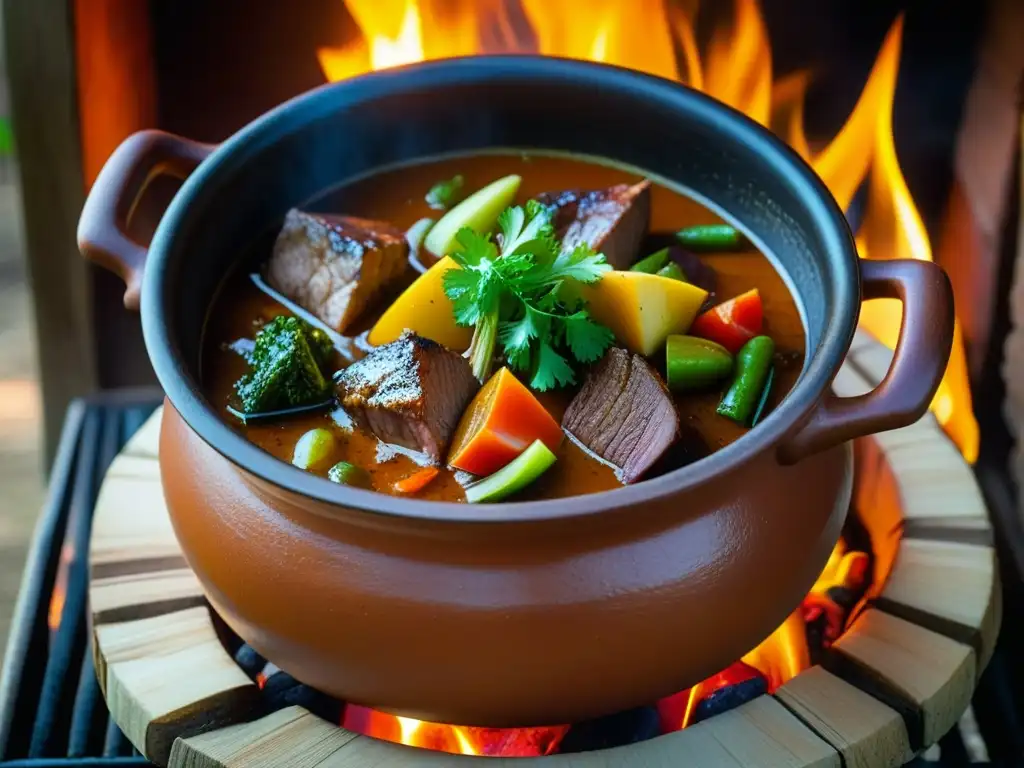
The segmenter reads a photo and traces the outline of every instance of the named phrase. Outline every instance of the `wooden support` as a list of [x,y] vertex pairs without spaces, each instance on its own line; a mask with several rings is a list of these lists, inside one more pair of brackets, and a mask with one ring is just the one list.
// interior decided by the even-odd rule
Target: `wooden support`
[[[868,601],[820,666],[803,671],[774,693],[680,731],[634,745],[595,752],[514,761],[516,768],[627,768],[640,765],[793,768],[836,766],[870,768],[899,765],[952,728],[966,707],[998,633],[1000,607],[997,570],[985,510],[971,472],[930,415],[916,424],[857,444],[858,507],[875,551],[876,580]],[[176,768],[268,768],[286,765],[301,768],[353,768],[381,766],[442,768],[456,761],[451,755],[402,746],[349,732],[296,706],[257,717],[258,690],[234,663],[217,638],[197,582],[191,577],[173,534],[161,493],[158,460],[159,412],[132,439],[110,469],[100,495],[93,531],[91,593],[97,668],[115,719],[149,760]],[[868,336],[857,334],[853,354],[875,363],[844,366],[833,385],[840,396],[853,396],[876,386],[889,354]],[[495,760],[465,756],[456,760],[469,768],[489,768]]]
[[879,610],[873,609],[864,612],[832,648],[832,658],[825,664],[831,671],[901,712],[907,724],[912,748],[916,750],[934,743],[954,725],[969,703],[975,684],[977,662],[971,647]]
[[[90,603],[93,625],[152,616],[206,603],[197,579],[187,564],[176,539],[167,514],[159,478],[159,467],[154,449],[151,458],[126,453],[117,457],[112,464],[100,492],[93,527],[90,556]],[[158,414],[153,416],[136,439],[156,437],[158,426]],[[135,441],[133,450],[139,450],[141,444]]]
[[176,738],[241,720],[258,710],[260,698],[258,688],[242,671],[225,651],[214,629],[207,608],[201,607],[143,619],[101,626],[94,631],[102,666],[98,671],[105,679],[104,692],[112,715],[130,741],[151,760],[163,765],[168,763],[171,746]]
[[774,695],[841,754],[846,768],[883,768],[902,765],[913,757],[906,726],[899,713],[820,667],[812,667],[785,684]]
[[933,540],[904,538],[898,556],[876,603],[883,610],[944,634],[972,647],[979,658],[978,675],[983,670],[991,656],[998,633],[1001,603],[997,589],[998,579],[994,550],[987,546]]
[[132,743],[151,760],[166,766],[172,742],[178,737],[247,718],[259,706],[259,691],[225,651],[215,631],[199,583],[185,561],[170,524],[160,484],[157,451],[160,413],[156,412],[111,465],[98,497],[90,547],[90,605],[93,633],[94,663],[112,715]]
[[253,722],[233,726],[187,738],[179,739],[172,748],[170,758],[171,764],[196,768],[233,768],[238,765],[247,768],[277,768],[282,765],[291,768],[311,768],[338,765],[337,754],[358,735],[324,721],[300,707],[292,705]]

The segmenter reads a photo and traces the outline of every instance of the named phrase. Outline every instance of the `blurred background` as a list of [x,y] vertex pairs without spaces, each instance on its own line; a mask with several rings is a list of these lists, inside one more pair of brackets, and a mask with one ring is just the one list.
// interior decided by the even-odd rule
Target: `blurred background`
[[43,491],[41,410],[34,337],[31,321],[31,295],[28,287],[21,226],[21,205],[13,155],[7,73],[0,54],[0,658],[2,662],[11,613],[18,589],[28,540],[41,503]]

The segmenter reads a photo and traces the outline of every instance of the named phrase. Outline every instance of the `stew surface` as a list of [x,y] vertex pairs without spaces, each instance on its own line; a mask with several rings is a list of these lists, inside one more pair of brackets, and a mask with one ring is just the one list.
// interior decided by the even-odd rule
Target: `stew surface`
[[[207,318],[202,377],[209,400],[241,434],[282,461],[291,461],[300,437],[313,427],[327,428],[336,438],[329,459],[311,471],[324,475],[335,462],[346,461],[366,470],[378,492],[396,493],[394,486],[431,462],[424,455],[383,443],[365,426],[357,425],[341,406],[275,420],[243,422],[229,414],[228,406],[237,406],[236,383],[250,369],[246,357],[239,353],[266,322],[289,311],[254,284],[249,274],[262,268],[270,253],[264,251],[249,258],[227,279]],[[472,192],[507,174],[523,177],[515,201],[520,204],[542,193],[572,188],[588,190],[641,181],[642,177],[620,169],[558,156],[490,154],[447,158],[384,172],[335,190],[309,209],[389,222],[403,232],[423,217],[439,218],[442,214],[428,205],[424,195],[437,181],[462,175],[465,190]],[[770,410],[790,391],[803,366],[804,332],[799,313],[786,284],[766,257],[750,248],[739,252],[702,253],[699,258],[717,273],[716,293],[707,301],[709,307],[755,288],[760,292],[764,321],[760,333],[774,340],[774,382],[766,402]],[[680,423],[680,438],[645,476],[650,476],[688,464],[742,437],[749,429],[716,413],[726,384],[701,392],[672,395]],[[517,495],[516,499],[540,499],[592,493],[621,486],[618,474],[572,439],[563,439],[555,452],[558,461]],[[719,222],[714,214],[676,191],[654,184],[651,189],[650,232],[635,259],[648,255],[668,235],[688,226]],[[413,495],[417,498],[464,502],[466,486],[474,477],[442,465],[437,475]],[[375,300],[344,333],[354,338],[371,327],[384,309],[420,274],[410,266],[379,300]],[[579,390],[577,386],[534,393],[559,424],[567,405]],[[665,374],[664,346],[648,361]],[[343,369],[347,361],[336,353],[330,368]],[[582,366],[577,377],[581,383],[588,367]],[[438,307],[438,311],[451,313],[451,307]]]

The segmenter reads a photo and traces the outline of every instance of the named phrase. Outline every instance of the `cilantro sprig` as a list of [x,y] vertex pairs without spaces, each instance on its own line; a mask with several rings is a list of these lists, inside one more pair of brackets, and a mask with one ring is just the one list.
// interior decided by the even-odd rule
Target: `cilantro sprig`
[[461,269],[450,269],[443,276],[444,291],[452,302],[456,323],[475,328],[468,354],[474,374],[483,382],[489,375],[496,345],[500,344],[507,363],[514,370],[531,373],[530,386],[540,391],[573,384],[576,376],[570,360],[585,364],[599,359],[615,339],[611,331],[591,318],[578,291],[578,285],[596,283],[610,268],[603,256],[583,244],[568,252],[563,252],[554,234],[549,211],[533,200],[524,207],[508,207],[499,217],[500,241],[465,227],[455,235],[461,249],[449,255]]

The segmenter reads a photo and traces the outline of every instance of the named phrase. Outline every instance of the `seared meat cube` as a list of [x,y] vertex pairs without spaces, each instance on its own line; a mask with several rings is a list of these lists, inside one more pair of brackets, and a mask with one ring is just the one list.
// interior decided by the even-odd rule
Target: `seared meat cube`
[[420,451],[440,461],[466,407],[480,385],[465,358],[441,345],[407,331],[399,339],[376,349],[338,374],[336,381],[339,398],[346,409],[354,418],[373,432],[380,440]]
[[574,398],[565,412],[562,422],[563,429],[594,453],[616,468],[622,481],[627,484],[637,481],[677,439],[679,432],[679,419],[670,394],[656,371],[641,356],[616,347],[609,350],[591,372],[580,391]]
[[315,315],[340,333],[393,281],[401,276],[407,267],[408,245],[403,232],[387,223],[331,214],[313,214],[293,209],[287,214],[267,268],[267,278],[271,286]]
[[626,270],[638,259],[641,241],[648,231],[650,215],[650,181],[645,180],[634,185],[622,184],[599,190],[589,191],[569,190],[541,194],[536,199],[553,211],[553,227],[561,239],[563,251],[571,251],[581,243],[586,243],[595,251],[603,253],[607,261],[616,269]]

